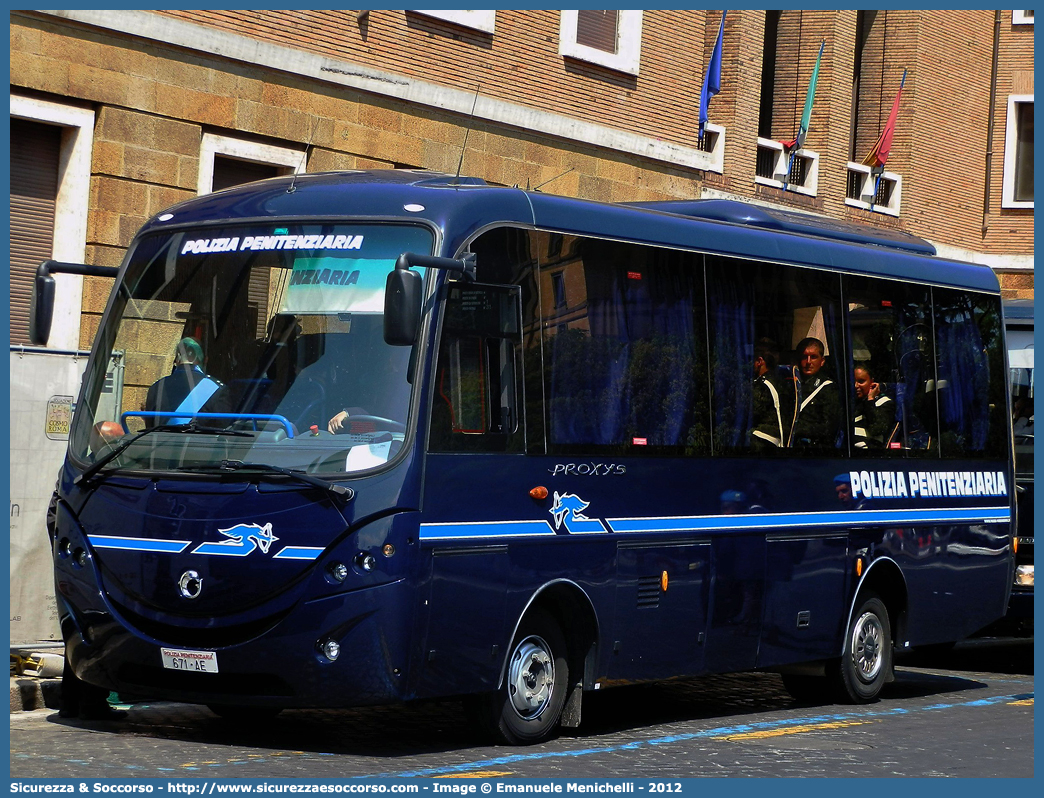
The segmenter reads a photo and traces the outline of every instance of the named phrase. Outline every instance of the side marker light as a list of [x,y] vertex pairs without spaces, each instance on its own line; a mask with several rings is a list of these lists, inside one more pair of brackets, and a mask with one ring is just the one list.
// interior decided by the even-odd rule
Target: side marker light
[[547,498],[548,494],[547,488],[543,486],[538,486],[533,488],[529,491],[529,495],[536,500],[543,500]]
[[669,580],[668,573],[665,569],[661,575],[660,582],[661,590],[664,592],[667,592]]

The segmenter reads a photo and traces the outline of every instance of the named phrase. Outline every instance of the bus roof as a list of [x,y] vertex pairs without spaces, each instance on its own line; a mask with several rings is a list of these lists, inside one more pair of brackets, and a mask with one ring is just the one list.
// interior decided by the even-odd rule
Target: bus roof
[[299,174],[244,184],[183,202],[149,221],[141,231],[274,218],[355,219],[414,219],[432,224],[444,234],[441,254],[453,256],[479,231],[498,224],[516,224],[558,231],[740,257],[807,265],[850,273],[880,276],[999,293],[998,279],[989,267],[938,258],[930,242],[901,232],[725,200],[705,200],[634,203],[607,203],[488,185],[480,179],[413,170],[374,170]]

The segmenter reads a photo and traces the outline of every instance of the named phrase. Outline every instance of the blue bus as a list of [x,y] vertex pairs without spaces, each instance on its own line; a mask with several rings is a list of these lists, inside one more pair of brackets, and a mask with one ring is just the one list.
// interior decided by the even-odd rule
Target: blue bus
[[1032,299],[1010,299],[1003,302],[1009,363],[1015,457],[1015,481],[1017,492],[1016,571],[1007,617],[990,630],[999,632],[1006,631],[1022,635],[1033,635],[1034,551],[1033,457],[1034,383],[1034,308]]
[[612,204],[578,200],[427,172],[382,171],[296,175],[240,186],[178,204],[144,224],[118,269],[45,263],[37,274],[31,325],[35,341],[47,340],[56,270],[115,276],[79,396],[49,521],[62,632],[69,666],[81,682],[108,690],[208,705],[220,714],[255,718],[287,708],[360,706],[441,697],[463,699],[472,717],[503,742],[527,745],[580,722],[583,694],[624,684],[716,672],[775,671],[801,700],[872,702],[892,676],[893,653],[967,637],[1005,614],[1014,575],[1013,445],[999,286],[989,268],[939,259],[929,243],[905,234],[721,200]]

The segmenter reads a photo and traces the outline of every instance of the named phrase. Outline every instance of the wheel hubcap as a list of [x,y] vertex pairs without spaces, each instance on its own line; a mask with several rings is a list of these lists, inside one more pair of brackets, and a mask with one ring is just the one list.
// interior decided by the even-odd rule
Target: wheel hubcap
[[512,706],[519,716],[528,720],[534,719],[540,715],[549,704],[554,686],[554,665],[548,644],[540,637],[530,636],[521,641],[512,654],[508,674],[508,690]]
[[861,616],[853,628],[851,644],[852,657],[856,672],[861,680],[867,683],[872,682],[878,675],[883,665],[882,644],[884,633],[880,619],[875,614],[867,612]]

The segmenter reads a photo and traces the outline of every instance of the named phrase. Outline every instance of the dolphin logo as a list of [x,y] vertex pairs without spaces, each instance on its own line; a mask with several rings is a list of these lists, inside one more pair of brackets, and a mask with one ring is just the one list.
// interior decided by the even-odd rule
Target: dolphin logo
[[280,539],[272,534],[272,524],[268,523],[263,526],[258,524],[238,524],[230,528],[217,530],[228,539],[216,542],[204,542],[193,549],[191,553],[224,556],[245,557],[259,547],[263,555],[268,553],[273,543]]
[[590,504],[574,494],[562,493],[556,491],[554,495],[554,502],[550,511],[554,518],[556,530],[564,528],[570,534],[598,533],[607,531],[600,520],[594,519],[589,519],[582,513]]

